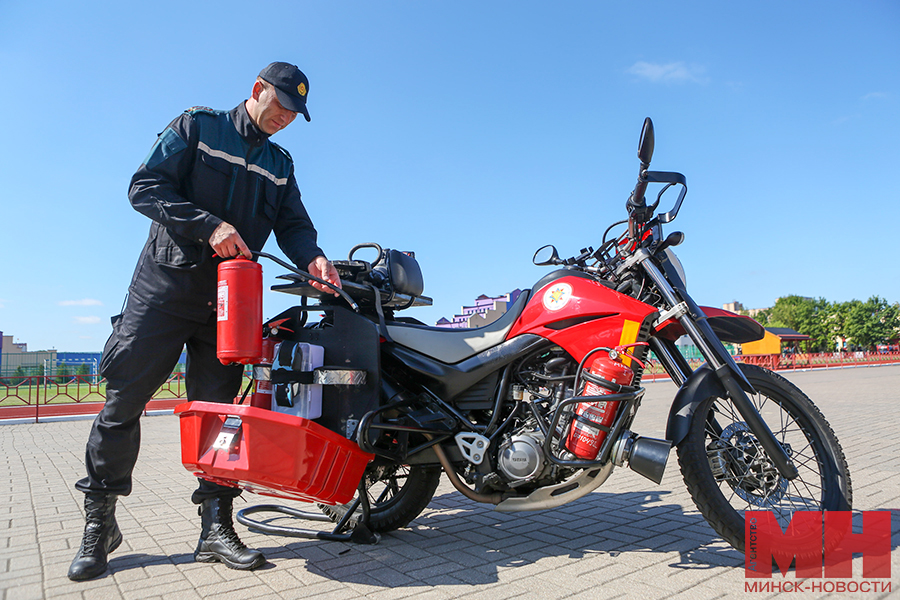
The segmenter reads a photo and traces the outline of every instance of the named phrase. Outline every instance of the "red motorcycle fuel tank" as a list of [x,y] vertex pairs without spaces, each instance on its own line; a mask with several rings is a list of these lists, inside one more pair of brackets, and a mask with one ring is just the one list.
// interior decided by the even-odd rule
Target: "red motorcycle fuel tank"
[[[622,294],[597,282],[593,278],[573,274],[563,276],[536,290],[509,333],[508,338],[524,334],[534,334],[550,340],[564,349],[575,359],[580,361],[588,352],[598,347],[614,347],[636,343],[640,331],[646,320],[657,312],[654,307]],[[631,359],[625,358],[625,365],[630,366]]]

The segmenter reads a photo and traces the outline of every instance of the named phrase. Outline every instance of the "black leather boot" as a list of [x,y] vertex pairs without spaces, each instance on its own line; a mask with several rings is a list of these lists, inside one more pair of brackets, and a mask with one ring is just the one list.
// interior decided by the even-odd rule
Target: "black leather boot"
[[108,563],[107,556],[121,544],[123,538],[115,519],[115,512],[116,496],[111,494],[92,494],[85,495],[85,502],[86,524],[80,548],[68,571],[68,578],[75,581],[92,579],[104,573],[107,569]]
[[234,528],[232,517],[232,497],[221,497],[204,500],[198,512],[201,517],[201,534],[194,557],[197,562],[222,562],[229,568],[241,570],[253,570],[265,564],[266,560],[262,553],[257,550],[248,548],[239,538]]

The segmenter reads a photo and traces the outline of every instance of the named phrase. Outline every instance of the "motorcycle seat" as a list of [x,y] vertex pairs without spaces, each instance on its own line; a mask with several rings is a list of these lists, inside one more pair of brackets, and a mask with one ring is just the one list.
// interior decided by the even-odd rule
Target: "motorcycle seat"
[[467,329],[454,329],[424,326],[412,324],[390,323],[386,325],[389,334],[395,343],[448,364],[457,363],[503,342],[511,328],[522,312],[527,302],[531,290],[523,290],[516,301],[497,321],[483,327]]

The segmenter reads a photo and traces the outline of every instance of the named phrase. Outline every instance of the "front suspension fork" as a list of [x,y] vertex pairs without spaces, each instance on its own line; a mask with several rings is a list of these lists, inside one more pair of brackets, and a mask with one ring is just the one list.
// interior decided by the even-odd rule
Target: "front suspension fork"
[[[683,311],[677,319],[708,362],[725,391],[744,420],[783,477],[789,480],[796,478],[799,472],[755,407],[744,388],[753,389],[708,324],[701,310],[686,293],[682,292],[684,299],[680,298],[651,258],[651,254],[645,249],[640,249],[635,254],[636,260],[654,283],[668,305],[674,307],[684,304],[687,310]],[[683,379],[688,378],[685,372]],[[717,353],[716,348],[722,349]]]

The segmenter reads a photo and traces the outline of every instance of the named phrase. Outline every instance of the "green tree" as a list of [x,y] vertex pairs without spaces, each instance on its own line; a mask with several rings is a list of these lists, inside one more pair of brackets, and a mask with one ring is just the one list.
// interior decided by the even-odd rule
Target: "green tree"
[[843,324],[843,334],[855,345],[868,349],[879,343],[886,342],[894,337],[900,324],[900,307],[896,303],[892,305],[878,296],[873,296],[864,302],[854,300],[845,304],[842,308]]
[[90,373],[90,367],[91,366],[86,363],[82,363],[77,367],[76,371],[76,375],[89,375]]
[[850,301],[834,303],[831,316],[833,329],[837,337],[843,338],[847,342],[848,335],[846,329],[847,324],[851,310],[855,305],[860,304],[860,301],[855,299]]
[[56,375],[58,376],[65,377],[71,375],[71,368],[67,363],[63,362],[61,363],[57,363]]
[[833,348],[834,335],[833,326],[829,323],[832,310],[832,305],[823,298],[814,299],[793,295],[778,299],[773,307],[767,310],[765,327],[784,327],[792,329],[802,334],[810,336],[810,350],[817,351],[827,351]]
[[[771,306],[770,308],[759,310],[752,318],[765,327],[769,327],[769,316],[772,310]],[[746,316],[750,316],[749,311],[745,310],[739,313]]]

